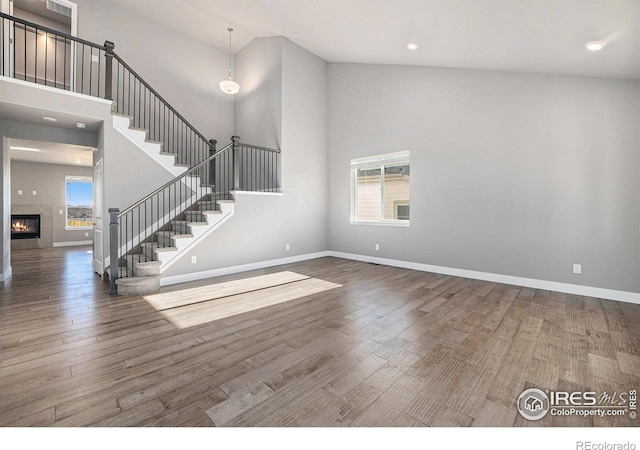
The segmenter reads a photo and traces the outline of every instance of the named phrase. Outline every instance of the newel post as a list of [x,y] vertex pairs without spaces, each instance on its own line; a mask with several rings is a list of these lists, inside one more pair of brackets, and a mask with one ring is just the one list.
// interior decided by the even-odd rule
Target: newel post
[[240,136],[232,136],[232,153],[233,175],[233,190],[236,191],[240,190],[240,159],[239,155],[240,143]]
[[110,287],[109,293],[112,295],[117,293],[117,288],[116,281],[118,277],[118,254],[119,232],[118,215],[120,212],[118,208],[109,208],[108,212],[110,219],[109,225],[110,233],[110,269],[109,273]]
[[113,77],[113,57],[115,45],[114,43],[109,41],[105,41],[104,45],[105,51],[105,99],[109,100],[113,100],[113,89],[112,85]]
[[[216,182],[216,162],[214,157],[209,163],[209,176],[207,182],[207,184],[214,186]],[[216,148],[217,140],[211,139],[209,142],[209,157],[213,156],[216,152]]]

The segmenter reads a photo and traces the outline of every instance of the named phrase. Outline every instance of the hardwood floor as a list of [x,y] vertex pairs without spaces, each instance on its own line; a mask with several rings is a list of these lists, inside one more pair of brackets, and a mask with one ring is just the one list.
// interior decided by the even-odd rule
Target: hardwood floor
[[[552,390],[622,392],[640,388],[640,305],[630,304],[446,276],[331,258],[327,258],[164,288],[159,299],[174,301],[180,290],[287,271],[331,285],[329,289],[194,326],[179,328],[143,297],[108,296],[108,285],[91,272],[89,247],[13,251],[13,278],[0,287],[0,426],[456,426],[637,426],[640,422],[626,417],[547,416],[532,423],[516,412],[517,397],[529,386]],[[203,304],[200,297],[197,304],[170,303],[171,308],[193,308]],[[275,287],[266,295],[281,295]]]

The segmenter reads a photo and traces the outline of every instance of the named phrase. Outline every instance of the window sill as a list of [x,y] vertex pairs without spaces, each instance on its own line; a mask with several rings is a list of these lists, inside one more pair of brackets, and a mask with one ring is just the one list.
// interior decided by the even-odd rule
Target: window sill
[[389,221],[377,222],[359,221],[355,221],[351,220],[350,223],[352,225],[378,226],[391,227],[410,227],[410,221]]

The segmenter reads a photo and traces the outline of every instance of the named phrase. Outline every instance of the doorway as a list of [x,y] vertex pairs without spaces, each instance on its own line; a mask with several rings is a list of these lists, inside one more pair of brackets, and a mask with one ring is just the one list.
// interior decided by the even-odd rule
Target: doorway
[[[73,270],[85,270],[92,273],[92,245],[94,244],[93,215],[95,200],[93,185],[94,168],[93,159],[95,148],[85,146],[16,138],[7,138],[6,142],[10,155],[11,211],[12,217],[38,217],[38,235],[22,235],[20,239],[12,239],[10,243],[11,253],[11,260],[22,255],[24,250],[29,250],[31,255],[37,255],[40,250],[43,256],[55,254],[50,251],[61,246],[70,250],[64,254],[74,254],[73,249],[88,256],[76,259],[76,262],[87,260],[84,269],[79,267]],[[16,226],[25,228],[28,222],[22,219]],[[28,271],[28,266],[24,266],[23,271]]]

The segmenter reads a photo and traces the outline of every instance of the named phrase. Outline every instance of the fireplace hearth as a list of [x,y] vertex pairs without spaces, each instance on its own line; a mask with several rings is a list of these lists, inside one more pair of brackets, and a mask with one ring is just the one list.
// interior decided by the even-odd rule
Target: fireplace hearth
[[11,239],[37,239],[41,237],[41,216],[38,214],[20,214],[18,215],[11,215]]

